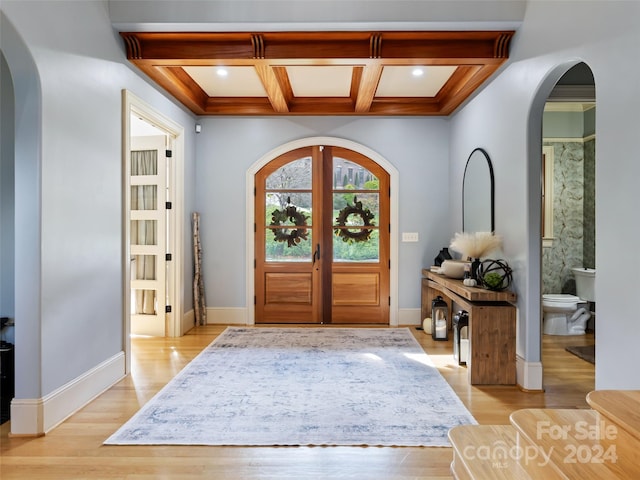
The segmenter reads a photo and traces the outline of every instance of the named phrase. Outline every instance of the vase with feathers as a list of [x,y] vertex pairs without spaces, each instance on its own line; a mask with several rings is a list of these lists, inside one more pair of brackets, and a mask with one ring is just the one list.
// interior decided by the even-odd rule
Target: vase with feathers
[[502,237],[491,232],[457,232],[452,240],[449,248],[461,254],[463,258],[471,260],[476,259],[481,259],[490,253],[502,247]]

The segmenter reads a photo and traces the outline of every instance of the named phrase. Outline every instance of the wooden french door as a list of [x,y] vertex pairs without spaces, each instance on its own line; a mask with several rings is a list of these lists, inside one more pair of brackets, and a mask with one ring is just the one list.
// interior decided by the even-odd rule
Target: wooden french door
[[255,261],[256,323],[365,324],[388,324],[390,275],[389,254],[389,175],[381,166],[362,154],[341,147],[315,146],[298,149],[282,155],[263,167],[256,175],[255,216]]

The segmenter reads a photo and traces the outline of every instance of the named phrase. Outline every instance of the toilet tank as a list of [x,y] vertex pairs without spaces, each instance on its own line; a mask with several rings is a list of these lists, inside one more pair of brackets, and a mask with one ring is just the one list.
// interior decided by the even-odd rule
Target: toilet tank
[[585,268],[572,268],[576,284],[576,295],[585,300],[595,302],[595,269]]

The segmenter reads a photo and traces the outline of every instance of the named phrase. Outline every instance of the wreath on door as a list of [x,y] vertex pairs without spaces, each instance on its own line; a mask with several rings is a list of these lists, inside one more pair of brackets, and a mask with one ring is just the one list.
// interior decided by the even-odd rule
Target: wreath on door
[[[284,223],[288,221],[294,224],[298,227],[306,227],[308,217],[294,206],[290,204],[288,199],[288,205],[282,210],[277,209],[273,211],[270,226],[280,227]],[[293,229],[281,228],[274,228],[273,231],[276,242],[287,242],[288,247],[292,247],[307,239],[308,235],[307,228],[297,228]]]
[[[368,208],[363,208],[361,201],[358,201],[356,196],[353,197],[354,205],[347,204],[339,213],[335,220],[338,227],[345,227],[349,226],[349,216],[354,215],[359,216],[364,227],[375,226],[372,221],[375,216]],[[347,228],[335,228],[334,233],[345,242],[350,243],[368,241],[373,229],[360,228],[355,230],[350,230]]]

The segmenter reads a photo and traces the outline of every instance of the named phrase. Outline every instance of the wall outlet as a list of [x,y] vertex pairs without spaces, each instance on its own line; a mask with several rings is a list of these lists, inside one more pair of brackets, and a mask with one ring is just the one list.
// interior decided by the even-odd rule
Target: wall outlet
[[402,232],[402,242],[418,242],[419,240],[419,234],[416,232]]

